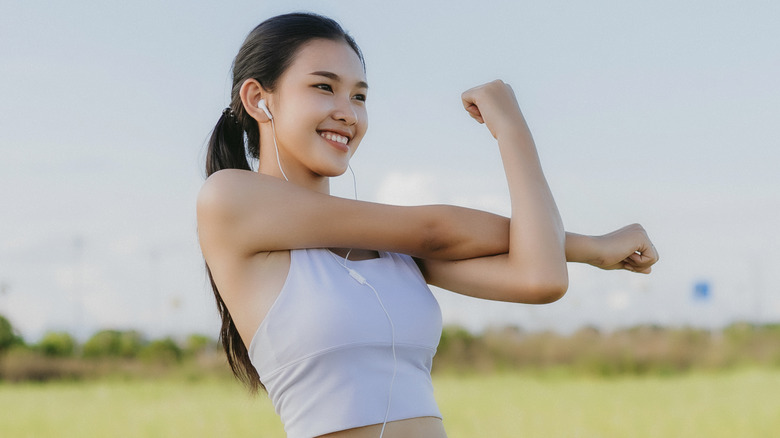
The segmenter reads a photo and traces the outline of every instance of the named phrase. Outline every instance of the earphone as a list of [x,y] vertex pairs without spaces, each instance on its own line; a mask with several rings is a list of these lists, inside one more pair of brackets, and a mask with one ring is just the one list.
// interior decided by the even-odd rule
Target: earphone
[[260,99],[257,104],[258,108],[262,110],[270,120],[273,120],[273,117],[268,109],[266,104],[265,99]]

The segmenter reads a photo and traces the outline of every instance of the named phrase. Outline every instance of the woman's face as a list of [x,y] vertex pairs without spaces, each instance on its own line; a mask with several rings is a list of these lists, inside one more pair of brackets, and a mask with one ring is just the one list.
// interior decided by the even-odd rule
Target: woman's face
[[366,131],[368,124],[365,102],[367,91],[367,85],[362,63],[355,52],[346,42],[323,39],[314,39],[300,48],[291,65],[281,77],[274,92],[270,94],[268,101],[274,119],[279,151],[284,167],[297,167],[316,176],[337,176],[346,171],[350,158],[355,152]]

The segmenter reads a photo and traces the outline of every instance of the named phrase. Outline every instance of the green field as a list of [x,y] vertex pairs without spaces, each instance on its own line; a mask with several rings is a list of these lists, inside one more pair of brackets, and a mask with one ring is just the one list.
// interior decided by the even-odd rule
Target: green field
[[[576,377],[537,377],[519,374],[471,375],[435,375],[435,385],[449,438],[482,437],[498,438],[505,437],[660,437],[776,437],[780,432],[780,371],[752,370],[727,373],[702,373],[673,377],[596,379]],[[0,384],[0,437],[207,437],[228,436],[284,437],[281,426],[265,396],[251,398],[234,382],[219,379],[189,382],[170,379],[158,381],[147,380],[6,384]]]

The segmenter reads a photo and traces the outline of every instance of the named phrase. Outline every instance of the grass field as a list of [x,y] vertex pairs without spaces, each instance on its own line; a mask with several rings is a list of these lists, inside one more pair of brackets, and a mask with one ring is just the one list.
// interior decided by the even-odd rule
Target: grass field
[[[695,374],[673,377],[597,379],[559,376],[534,377],[520,374],[469,375],[437,375],[433,378],[449,438],[482,437],[498,438],[507,437],[600,437],[709,437],[776,437],[780,432],[780,371],[753,370],[729,373]],[[142,380],[31,384],[0,384],[0,437],[201,437],[234,436],[245,437],[284,437],[282,427],[265,395],[252,399],[235,383],[224,380],[187,381],[170,379],[158,381]]]

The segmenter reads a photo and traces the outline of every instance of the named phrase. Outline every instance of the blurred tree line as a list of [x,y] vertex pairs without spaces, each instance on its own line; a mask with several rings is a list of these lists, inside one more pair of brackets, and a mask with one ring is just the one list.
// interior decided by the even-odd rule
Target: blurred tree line
[[[457,326],[447,326],[443,330],[433,367],[434,372],[490,372],[512,370],[531,372],[563,372],[606,377],[624,375],[671,375],[696,370],[720,370],[751,366],[780,368],[780,324],[758,325],[737,323],[715,332],[692,328],[667,328],[655,326],[642,326],[610,332],[602,332],[593,328],[585,328],[566,336],[550,332],[525,332],[515,326],[489,329],[477,335]],[[152,377],[179,375],[192,379],[208,376],[230,377],[224,353],[215,339],[204,335],[194,334],[178,340],[172,338],[148,339],[136,330],[100,330],[81,344],[66,332],[48,332],[36,344],[27,344],[7,319],[0,315],[0,381],[75,379],[109,376]]]
[[177,367],[186,362],[197,367],[214,368],[220,354],[224,355],[214,339],[204,335],[192,334],[179,341],[169,337],[158,339],[149,339],[137,330],[100,330],[81,344],[67,332],[48,332],[35,344],[27,344],[6,318],[0,315],[0,380],[47,380],[57,378],[78,378],[116,374],[127,375],[142,375],[159,374],[161,370]]
[[670,328],[650,325],[640,326],[605,333],[589,326],[567,336],[551,332],[525,332],[513,326],[489,329],[478,335],[456,326],[444,328],[434,363],[434,371],[487,371],[520,370],[532,372],[564,372],[605,377],[624,375],[672,375],[697,370],[725,370],[743,367],[771,367],[780,369],[780,324],[757,325],[746,323],[735,323],[721,330],[715,331],[686,327]]
[[195,334],[188,336],[183,344],[178,343],[171,338],[148,340],[138,331],[103,330],[99,331],[81,345],[67,332],[47,332],[37,344],[26,344],[7,319],[0,314],[0,353],[16,348],[36,352],[46,357],[70,357],[79,356],[86,359],[97,358],[137,358],[165,362],[179,362],[187,355],[195,355],[204,350],[215,348],[216,342],[207,336]]

